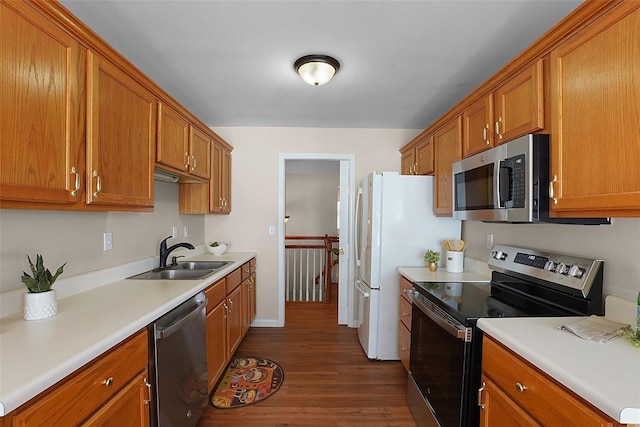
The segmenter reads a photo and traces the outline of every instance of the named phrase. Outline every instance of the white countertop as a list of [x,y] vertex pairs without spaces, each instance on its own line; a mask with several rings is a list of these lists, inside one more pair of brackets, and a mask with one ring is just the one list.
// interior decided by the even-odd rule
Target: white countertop
[[226,253],[218,257],[205,253],[188,259],[234,261],[203,280],[120,280],[83,292],[68,296],[58,300],[58,314],[52,318],[34,321],[25,321],[20,312],[0,319],[0,416],[5,415],[47,388],[136,332],[212,283],[231,272],[256,255],[252,252]]
[[490,275],[465,269],[462,273],[450,273],[446,271],[445,267],[439,267],[434,273],[427,268],[406,267],[398,268],[398,273],[413,282],[483,282],[488,283],[490,280]]
[[478,320],[478,326],[487,333],[603,412],[622,424],[640,424],[640,349],[633,347],[625,338],[617,338],[607,343],[601,343],[582,339],[572,334],[557,329],[561,325],[581,318],[483,318]]

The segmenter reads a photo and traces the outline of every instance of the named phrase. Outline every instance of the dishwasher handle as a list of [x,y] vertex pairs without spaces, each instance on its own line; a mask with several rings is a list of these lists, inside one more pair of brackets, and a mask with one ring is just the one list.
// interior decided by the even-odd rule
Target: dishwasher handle
[[185,323],[189,322],[192,318],[198,316],[201,311],[205,310],[208,302],[208,298],[204,298],[201,302],[190,311],[177,319],[169,325],[160,329],[156,330],[155,335],[156,340],[166,339],[182,327]]

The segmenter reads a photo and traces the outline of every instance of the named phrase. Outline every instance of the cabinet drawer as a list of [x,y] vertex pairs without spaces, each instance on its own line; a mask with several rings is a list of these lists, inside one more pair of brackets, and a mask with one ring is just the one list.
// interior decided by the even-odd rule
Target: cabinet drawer
[[207,314],[211,312],[219,303],[223,301],[226,295],[225,279],[223,278],[212,285],[205,290],[205,295],[208,300],[207,307]]
[[243,281],[247,279],[251,273],[250,263],[248,262],[241,266],[241,280]]
[[400,288],[400,295],[408,302],[410,301],[409,300],[406,294],[407,289],[408,290],[412,290],[413,288],[413,283],[402,276],[400,276],[399,284]]
[[226,276],[225,281],[226,279],[226,295],[230,294],[233,290],[239,286],[242,281],[242,277],[241,268],[238,268]]
[[399,312],[400,320],[410,332],[411,329],[411,324],[412,304],[404,298],[399,298]]
[[483,343],[482,370],[484,374],[488,377],[509,397],[542,425],[556,426],[612,426],[614,422],[589,404],[533,366],[485,335]]
[[256,258],[254,258],[250,260],[250,272],[253,273],[256,271],[257,266],[257,262]]
[[24,409],[17,409],[13,420],[15,426],[67,426],[79,424],[116,394],[147,366],[148,354],[148,347],[146,329],[138,333],[106,354],[89,363],[83,368],[52,388],[32,400],[33,404],[27,403]]
[[410,331],[405,326],[403,322],[398,322],[398,353],[401,361],[403,365],[408,372],[409,369],[409,364],[411,341],[411,336]]

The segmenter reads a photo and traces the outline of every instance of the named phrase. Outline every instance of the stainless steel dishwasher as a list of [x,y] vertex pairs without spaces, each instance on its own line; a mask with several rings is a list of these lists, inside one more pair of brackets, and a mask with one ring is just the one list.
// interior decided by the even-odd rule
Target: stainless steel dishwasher
[[155,389],[154,409],[152,411],[152,424],[161,427],[190,427],[195,426],[208,403],[206,337],[206,311],[207,299],[202,291],[149,325],[152,350],[150,354],[151,375]]

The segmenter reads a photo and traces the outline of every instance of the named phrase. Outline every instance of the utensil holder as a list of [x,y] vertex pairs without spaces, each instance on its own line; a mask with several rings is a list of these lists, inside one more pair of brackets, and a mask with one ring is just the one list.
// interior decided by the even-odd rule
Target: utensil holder
[[460,251],[446,251],[446,271],[452,273],[463,273],[464,252]]

